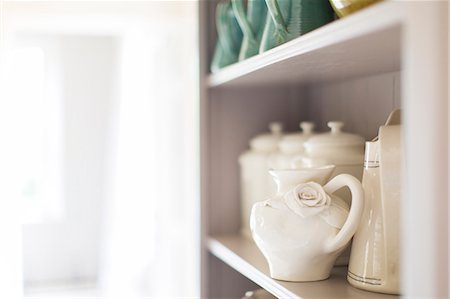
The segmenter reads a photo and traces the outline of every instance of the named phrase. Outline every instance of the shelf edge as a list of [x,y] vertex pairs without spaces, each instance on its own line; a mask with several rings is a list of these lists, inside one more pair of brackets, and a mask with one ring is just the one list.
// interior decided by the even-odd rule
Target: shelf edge
[[220,242],[213,238],[209,238],[208,241],[207,246],[210,252],[214,255],[246,277],[262,287],[275,296],[282,298],[294,298],[302,299],[302,298],[277,284],[269,280],[266,275],[255,268],[246,261],[240,257],[235,253]]

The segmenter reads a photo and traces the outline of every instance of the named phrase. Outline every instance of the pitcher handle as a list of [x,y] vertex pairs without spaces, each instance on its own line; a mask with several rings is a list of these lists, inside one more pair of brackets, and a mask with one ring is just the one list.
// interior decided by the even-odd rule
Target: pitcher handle
[[351,192],[352,200],[350,210],[347,219],[342,228],[337,235],[326,243],[325,250],[328,253],[334,252],[342,248],[351,240],[357,229],[362,216],[364,205],[364,194],[362,186],[359,180],[352,176],[347,174],[340,174],[334,178],[324,186],[324,190],[329,194],[331,194],[342,187],[348,186]]
[[267,7],[270,14],[275,25],[276,30],[279,32],[283,34],[287,34],[288,32],[287,27],[284,20],[280,9],[277,0],[266,0]]

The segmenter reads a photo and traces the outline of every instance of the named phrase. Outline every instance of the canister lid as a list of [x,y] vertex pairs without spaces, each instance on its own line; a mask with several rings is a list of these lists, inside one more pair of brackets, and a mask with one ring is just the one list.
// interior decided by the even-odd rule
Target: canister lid
[[267,152],[272,152],[277,150],[279,140],[282,136],[282,132],[283,128],[282,123],[278,122],[273,122],[269,124],[269,128],[271,133],[258,135],[252,139],[251,138],[250,145],[251,149],[256,151]]
[[358,147],[364,148],[365,139],[361,136],[354,134],[347,133],[342,131],[342,127],[345,126],[343,122],[336,121],[332,121],[327,124],[331,131],[326,133],[318,134],[310,138],[306,141],[304,145],[308,152],[318,149],[318,150],[326,148],[330,149],[333,148]]
[[301,122],[299,125],[303,133],[297,133],[287,134],[283,137],[279,143],[279,148],[281,152],[286,153],[300,153],[304,151],[304,143],[313,135],[314,123],[310,122]]

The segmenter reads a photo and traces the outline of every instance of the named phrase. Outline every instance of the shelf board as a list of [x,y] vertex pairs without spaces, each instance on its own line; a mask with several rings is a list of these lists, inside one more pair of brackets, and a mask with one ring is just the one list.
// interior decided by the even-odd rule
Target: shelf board
[[276,85],[298,83],[320,82],[350,78],[367,75],[399,71],[401,67],[401,25],[406,13],[407,2],[385,1],[342,19],[335,21],[291,41],[266,52],[229,66],[214,74],[209,75],[207,84],[211,87],[228,86]]
[[363,291],[355,288],[349,285],[346,279],[346,267],[335,267],[330,278],[325,281],[297,283],[280,281],[270,278],[267,262],[253,241],[246,238],[240,235],[226,235],[224,236],[216,236],[209,239],[207,245],[210,252],[218,258],[260,286],[279,298],[297,298],[302,299],[333,298],[358,299],[362,298],[367,299],[395,299],[400,297],[396,296],[381,294]]

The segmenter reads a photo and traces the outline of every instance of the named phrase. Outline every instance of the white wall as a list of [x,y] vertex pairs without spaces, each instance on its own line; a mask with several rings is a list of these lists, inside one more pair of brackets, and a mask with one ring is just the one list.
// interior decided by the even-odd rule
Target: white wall
[[17,41],[24,46],[42,46],[47,66],[61,65],[61,96],[63,111],[63,205],[65,214],[61,220],[35,224],[25,224],[23,233],[25,281],[29,283],[95,279],[97,274],[102,214],[102,206],[105,200],[105,187],[106,161],[108,153],[109,120],[112,109],[115,71],[116,39],[105,36],[19,35]]
[[62,49],[63,77],[65,147],[64,152],[64,189],[68,221],[52,224],[28,225],[24,231],[25,264],[26,279],[30,282],[72,280],[89,280],[98,274],[103,286],[115,295],[121,290],[124,299],[133,296],[185,296],[196,297],[199,288],[198,253],[198,156],[197,74],[196,1],[94,2],[40,2],[5,2],[3,23],[6,34],[0,45],[14,45],[17,34],[27,33],[28,37],[38,35],[43,44],[49,43]]

